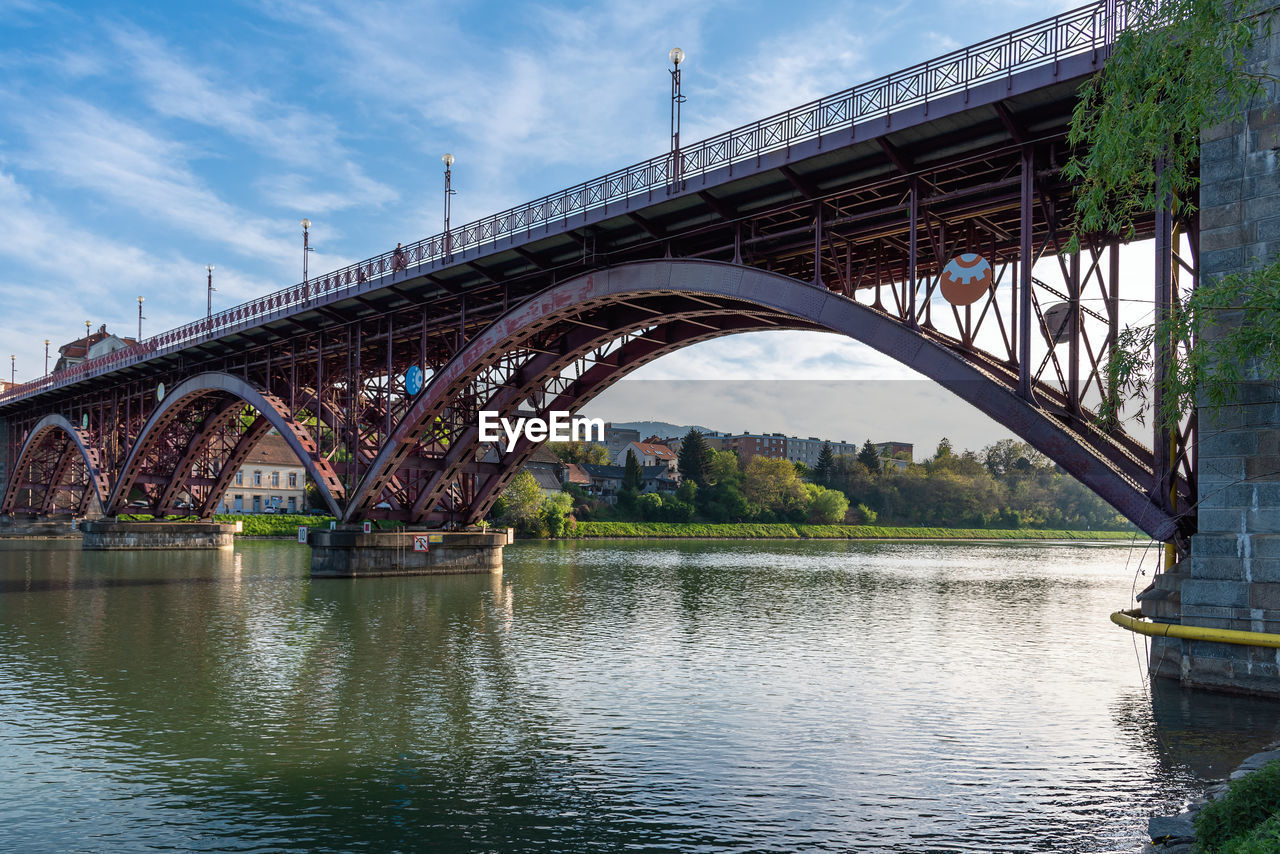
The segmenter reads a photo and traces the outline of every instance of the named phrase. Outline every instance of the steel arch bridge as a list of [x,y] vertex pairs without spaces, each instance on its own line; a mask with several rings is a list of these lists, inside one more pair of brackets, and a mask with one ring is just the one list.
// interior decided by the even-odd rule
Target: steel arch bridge
[[[1154,238],[1155,280],[1123,280],[1116,237],[1094,234],[1067,252],[1071,187],[1061,176],[1066,131],[1079,84],[1099,68],[1124,17],[1123,4],[1093,4],[804,106],[222,312],[0,395],[10,469],[0,514],[118,514],[138,500],[154,515],[212,514],[236,469],[269,429],[284,435],[332,512],[346,522],[381,515],[419,524],[471,523],[480,519],[534,448],[523,441],[509,453],[478,441],[478,412],[528,415],[576,409],[637,367],[684,346],[736,333],[776,329],[820,330],[854,337],[931,378],[1012,430],[1098,493],[1149,535],[1185,546],[1193,528],[1195,423],[1141,440],[1098,419],[1098,406],[1118,396],[1101,371],[1119,332],[1120,301],[1139,298],[1164,311],[1195,278],[1196,225],[1159,215],[1139,224],[1139,238]],[[961,253],[979,253],[992,264],[991,284],[974,303],[959,308],[941,298],[945,264]],[[413,366],[426,376],[421,391],[408,385]]]

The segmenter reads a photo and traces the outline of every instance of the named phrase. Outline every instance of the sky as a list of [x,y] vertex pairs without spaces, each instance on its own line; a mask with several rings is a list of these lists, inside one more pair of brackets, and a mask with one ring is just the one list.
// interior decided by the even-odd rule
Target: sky
[[[645,2],[515,2],[393,3],[347,0],[181,4],[83,3],[0,0],[0,306],[0,354],[13,354],[19,382],[44,373],[44,338],[58,345],[82,336],[84,320],[129,337],[137,334],[138,296],[145,296],[143,336],[176,327],[205,313],[206,265],[214,264],[214,311],[301,281],[301,218],[311,219],[311,276],[441,231],[444,152],[454,153],[452,222],[460,224],[660,153],[669,145],[669,48],[684,48],[682,138],[693,141],[1080,5],[1076,2],[818,2],[649,0]],[[938,399],[949,396],[878,353],[843,337],[813,333],[755,333],[698,345],[655,361],[593,402],[588,412],[621,421],[654,418],[730,430],[770,430],[854,441],[903,439],[931,449],[946,432],[958,447],[978,447],[1010,434],[958,403],[941,419]],[[849,383],[883,389],[876,405],[840,408]],[[710,381],[765,382],[767,408],[742,408],[745,386]],[[826,392],[788,381],[836,383]]]

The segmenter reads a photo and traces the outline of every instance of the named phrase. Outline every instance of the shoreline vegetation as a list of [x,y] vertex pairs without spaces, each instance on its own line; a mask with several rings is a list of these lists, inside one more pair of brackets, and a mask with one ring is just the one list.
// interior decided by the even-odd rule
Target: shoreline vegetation
[[[818,540],[941,540],[1036,541],[1055,540],[1111,542],[1145,541],[1146,537],[1138,531],[1035,529],[996,529],[907,526],[797,524],[787,523],[750,523],[571,522],[566,528],[562,540],[616,539]],[[236,536],[244,538],[295,538],[299,527],[327,529],[333,517],[266,514],[217,514],[212,521],[227,523],[242,522],[242,532]],[[397,522],[374,522],[374,530],[395,530],[405,526]],[[146,519],[150,517],[135,516],[122,518]],[[521,536],[521,540],[538,538]]]
[[859,525],[821,525],[778,523],[675,523],[653,522],[579,522],[568,527],[565,539],[831,539],[854,540],[1035,540],[1130,541],[1136,538],[1146,540],[1145,535],[1135,531],[1084,531],[1041,529],[994,529]]

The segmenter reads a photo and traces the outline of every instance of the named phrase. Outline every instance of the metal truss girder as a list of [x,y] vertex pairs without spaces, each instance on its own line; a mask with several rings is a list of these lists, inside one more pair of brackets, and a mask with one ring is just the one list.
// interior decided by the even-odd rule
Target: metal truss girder
[[336,515],[340,513],[339,501],[344,497],[344,489],[328,461],[318,454],[317,445],[307,429],[293,418],[283,401],[230,374],[209,372],[197,375],[178,385],[150,415],[122,467],[122,473],[107,503],[109,513],[119,512],[146,455],[162,436],[165,426],[174,422],[186,406],[204,396],[217,393],[234,396],[255,409],[280,433],[311,477],[332,512]]
[[[108,489],[107,477],[100,464],[100,455],[87,432],[60,414],[51,414],[43,417],[32,426],[11,470],[14,474],[4,496],[4,503],[0,507],[0,513],[8,514],[14,512],[18,492],[23,488],[17,475],[30,466],[41,445],[58,432],[65,434],[78,451],[86,466],[88,481],[86,492],[102,506],[106,504]],[[44,484],[50,494],[57,488],[57,483],[49,482]],[[82,497],[81,506],[85,503]]]
[[163,513],[176,508],[173,506],[179,492],[191,480],[190,473],[193,466],[215,436],[228,427],[244,409],[244,402],[238,398],[232,398],[223,403],[220,408],[207,417],[200,429],[190,440],[182,456],[174,468],[173,473],[155,506],[156,511]]
[[[496,320],[439,372],[437,401],[460,394],[477,368],[528,336],[528,330],[546,330],[588,303],[645,294],[696,294],[703,298],[729,298],[749,303],[802,324],[817,326],[858,339],[942,385],[1023,438],[1093,490],[1156,539],[1171,540],[1181,533],[1178,519],[1151,500],[1148,487],[1116,469],[1098,449],[1111,442],[1108,436],[1084,424],[1071,430],[1016,393],[1016,377],[993,375],[985,366],[886,315],[830,291],[758,269],[714,262],[665,260],[630,264],[590,273],[550,289]],[[427,404],[419,400],[374,463],[375,470],[395,463],[397,447],[407,446]]]
[[[647,361],[671,347],[673,336],[675,341],[707,337],[708,329],[715,333],[714,337],[743,329],[774,328],[773,324],[727,309],[724,315],[715,315],[705,308],[695,313],[672,311],[659,325],[639,337],[629,340],[605,359],[595,363],[608,365],[614,370],[639,358]],[[616,339],[638,321],[649,320],[654,310],[640,306],[634,315],[613,315],[606,335],[589,338],[582,336],[568,347],[569,353],[557,359],[538,356],[526,363],[526,381],[519,387],[505,387],[491,398],[486,409],[503,413],[514,403],[524,399],[556,377],[570,364],[588,354],[591,350]],[[416,521],[441,498],[467,461],[478,453],[480,446],[478,425],[469,425],[448,449],[443,466],[432,478],[414,503],[409,521]],[[716,318],[718,325],[693,320],[689,314]],[[642,356],[629,358],[629,353],[647,347]],[[499,471],[508,469],[504,464]]]

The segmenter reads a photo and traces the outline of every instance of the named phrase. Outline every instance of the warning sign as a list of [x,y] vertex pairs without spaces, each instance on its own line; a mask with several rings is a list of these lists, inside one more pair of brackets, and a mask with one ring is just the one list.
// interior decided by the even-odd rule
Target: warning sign
[[435,544],[439,544],[443,543],[443,534],[428,534],[428,542]]
[[362,532],[365,534],[370,534],[372,531],[372,523],[369,521],[363,521]]
[[413,538],[413,552],[429,552],[430,537],[429,535],[415,535]]

